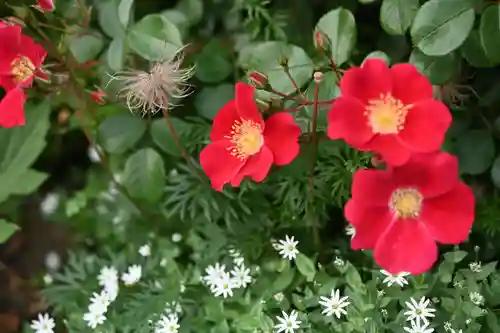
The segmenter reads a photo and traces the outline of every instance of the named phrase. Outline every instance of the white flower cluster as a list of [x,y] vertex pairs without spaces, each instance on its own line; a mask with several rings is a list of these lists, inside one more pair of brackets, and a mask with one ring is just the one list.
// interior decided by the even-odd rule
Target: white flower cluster
[[118,294],[119,287],[118,282],[118,271],[113,267],[103,267],[97,277],[99,285],[103,288],[100,293],[93,293],[93,294],[90,300],[90,304],[86,313],[84,314],[83,319],[87,322],[87,326],[94,329],[99,325],[103,324],[106,319],[106,313],[110,304],[115,300]]
[[406,316],[406,320],[410,322],[410,327],[404,327],[404,330],[410,333],[430,333],[434,332],[434,328],[430,328],[429,325],[430,323],[428,318],[436,317],[434,313],[436,311],[434,308],[430,307],[431,303],[430,299],[426,299],[424,295],[418,302],[412,297],[409,302],[405,302],[408,309],[404,314]]
[[205,270],[206,275],[201,278],[208,286],[211,292],[216,296],[221,296],[225,298],[233,295],[233,289],[245,288],[253,281],[250,273],[250,269],[244,265],[244,260],[240,252],[232,249],[229,252],[235,266],[233,268],[230,272],[226,272],[226,266],[216,262],[215,266],[210,265]]

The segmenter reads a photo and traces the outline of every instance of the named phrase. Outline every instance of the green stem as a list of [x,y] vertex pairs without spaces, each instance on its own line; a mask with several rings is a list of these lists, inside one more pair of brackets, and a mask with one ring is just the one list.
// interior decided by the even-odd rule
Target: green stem
[[[308,190],[310,205],[312,203],[314,196],[314,172],[316,164],[317,158],[318,141],[319,141],[317,133],[317,122],[319,106],[318,100],[319,96],[319,88],[320,80],[315,78],[314,96],[313,105],[313,115],[311,132],[312,138],[311,168],[309,173],[308,182]],[[316,247],[320,248],[320,238],[319,233],[318,222],[316,219],[316,214],[313,214],[314,218],[312,222],[313,236]]]

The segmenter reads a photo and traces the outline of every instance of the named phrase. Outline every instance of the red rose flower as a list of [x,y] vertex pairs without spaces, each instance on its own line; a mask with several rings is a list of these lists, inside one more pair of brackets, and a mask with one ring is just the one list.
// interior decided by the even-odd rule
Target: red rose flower
[[437,242],[444,244],[457,244],[467,239],[474,219],[474,198],[471,188],[458,180],[458,162],[455,156],[442,152],[427,154],[416,154],[405,165],[387,170],[361,169],[354,174],[352,189],[352,199],[347,202],[344,212],[346,218],[355,228],[356,232],[351,242],[352,249],[374,249],[374,259],[382,268],[392,273],[409,272],[413,274],[420,274],[431,268],[438,255]]
[[423,153],[429,153],[439,150],[452,119],[449,111],[443,103],[433,99],[433,91],[432,86],[429,82],[412,64],[398,64],[389,69],[384,61],[379,59],[369,59],[360,67],[355,67],[346,71],[340,83],[341,95],[333,104],[328,114],[328,136],[333,139],[343,139],[352,146],[363,151],[374,151],[379,153],[387,164],[398,166],[405,163],[409,159],[412,152]]
[[22,88],[29,87],[32,83],[34,77],[39,77],[46,80],[46,74],[41,70],[41,66],[47,54],[43,47],[37,44],[29,37],[21,33],[20,28],[15,26],[3,26],[0,30],[0,83],[7,91],[17,87]]
[[203,169],[210,179],[214,189],[221,191],[224,184],[229,183],[237,187],[245,176],[250,176],[254,181],[259,182],[263,181],[269,171],[272,164],[283,165],[290,163],[297,155],[299,151],[298,138],[301,132],[300,127],[295,124],[292,116],[285,112],[276,113],[264,121],[254,100],[254,87],[244,83],[237,83],[235,89],[235,99],[227,103],[219,112],[214,120],[210,135],[211,143],[203,149],[200,155],[200,162]]
[[22,89],[14,89],[7,92],[7,93],[1,101],[0,99],[0,127],[9,128],[17,126],[25,126],[24,105],[26,97]]
[[34,7],[43,12],[50,12],[54,10],[55,9],[55,5],[53,0],[37,0],[37,5],[35,6]]

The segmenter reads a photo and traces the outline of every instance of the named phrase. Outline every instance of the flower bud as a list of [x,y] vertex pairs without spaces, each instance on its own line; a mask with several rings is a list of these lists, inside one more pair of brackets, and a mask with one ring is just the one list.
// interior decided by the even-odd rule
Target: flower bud
[[262,73],[255,71],[248,74],[248,79],[250,84],[257,88],[262,88],[266,86],[268,81],[268,80],[267,76]]
[[37,6],[32,6],[42,12],[52,12],[55,8],[54,1],[52,0],[37,0]]
[[329,42],[328,37],[322,32],[318,30],[315,30],[313,40],[315,48],[322,51],[327,51]]

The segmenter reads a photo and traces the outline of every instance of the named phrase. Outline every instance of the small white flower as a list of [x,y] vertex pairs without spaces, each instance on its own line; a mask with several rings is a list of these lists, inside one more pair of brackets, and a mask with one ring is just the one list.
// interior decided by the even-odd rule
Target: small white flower
[[49,315],[45,313],[46,314],[38,314],[38,319],[32,321],[30,326],[34,331],[35,329],[35,333],[54,333],[55,323],[55,322]]
[[142,267],[138,265],[133,265],[128,267],[128,271],[127,272],[122,274],[122,281],[126,284],[124,285],[130,286],[136,284],[140,279],[142,275]]
[[53,279],[51,275],[50,274],[46,274],[43,276],[43,280],[46,285],[51,285],[53,283]]
[[180,326],[178,323],[178,317],[175,315],[169,315],[165,316],[162,316],[161,318],[155,325],[154,333],[177,333]]
[[285,297],[284,293],[280,292],[275,294],[274,293],[273,297],[277,302],[281,302],[283,301]]
[[59,269],[61,265],[61,260],[60,256],[57,252],[53,251],[51,251],[47,253],[45,257],[45,267],[46,265],[47,269],[52,270],[54,271]]
[[223,277],[220,279],[218,281],[214,286],[212,290],[215,296],[220,296],[222,295],[225,299],[229,296],[233,297],[233,293],[232,289],[234,288],[233,281],[228,273],[225,273]]
[[448,321],[447,320],[444,324],[444,327],[445,331],[450,332],[452,329],[451,323]]
[[338,267],[343,267],[345,263],[344,260],[339,257],[336,257],[334,261],[334,265]]
[[108,294],[104,289],[101,293],[93,293],[92,297],[90,299],[89,312],[101,313],[103,314],[107,312],[107,309],[111,302],[110,298]]
[[472,272],[478,273],[482,271],[482,267],[481,262],[471,262],[470,264],[469,262],[469,267]]
[[171,238],[174,243],[179,243],[182,239],[182,235],[179,233],[174,233]]
[[468,325],[472,322],[471,319],[467,319],[465,322],[467,326]]
[[87,326],[93,329],[94,329],[99,325],[103,324],[106,319],[105,315],[102,313],[91,311],[88,312],[83,315],[83,320],[87,322]]
[[463,330],[461,329],[457,330],[451,329],[450,333],[463,333]]
[[405,304],[410,309],[403,314],[407,317],[407,321],[413,321],[411,320],[421,321],[424,323],[428,323],[427,317],[435,317],[434,311],[437,311],[433,308],[428,307],[430,304],[430,300],[425,298],[425,296],[423,296],[418,303],[413,297],[410,300],[410,302],[405,302]]
[[476,305],[481,306],[484,302],[484,298],[480,293],[476,292],[470,292],[469,295],[471,301]]
[[326,297],[322,296],[320,298],[319,304],[321,304],[324,308],[322,312],[325,315],[330,316],[335,315],[339,320],[342,314],[347,315],[347,310],[343,309],[351,303],[347,301],[348,296],[340,297],[340,291],[333,289],[331,293],[330,297]]
[[179,290],[180,288],[180,293],[184,293],[186,289],[186,287],[184,283],[182,282],[181,282]]
[[385,291],[383,290],[377,290],[377,296],[378,298],[382,298],[385,294]]
[[162,258],[159,264],[161,267],[166,267],[166,266],[168,262],[169,261],[165,258]]
[[233,260],[233,262],[236,266],[240,266],[244,264],[244,259],[240,251],[234,249],[231,249],[230,248],[229,253]]
[[117,280],[113,283],[109,283],[104,286],[103,291],[106,292],[110,301],[111,302],[112,302],[116,299],[118,295],[119,287],[118,280]]
[[290,237],[286,235],[284,240],[279,240],[279,244],[275,244],[275,248],[284,259],[292,260],[296,258],[296,256],[299,252],[297,249],[298,241],[295,241],[294,236]]
[[383,308],[383,309],[380,310],[380,311],[382,315],[382,316],[387,317],[388,315],[388,311],[387,310]]
[[206,275],[201,278],[207,283],[207,284],[212,290],[214,286],[218,284],[221,279],[226,275],[226,270],[225,265],[221,265],[220,263],[216,263],[215,266],[210,265],[205,269]]
[[292,310],[291,314],[289,315],[283,311],[282,312],[283,317],[279,317],[279,316],[276,317],[280,324],[276,324],[275,327],[277,333],[283,332],[286,333],[294,333],[294,330],[300,328],[301,320],[300,322],[297,318],[298,314],[295,310]]
[[146,257],[150,256],[151,254],[151,249],[149,245],[148,244],[144,244],[146,245],[141,246],[138,251],[141,256]]
[[118,278],[118,273],[117,271],[113,266],[107,267],[108,266],[101,268],[99,275],[97,277],[99,285],[104,287],[105,285],[116,283],[116,282]]
[[43,200],[40,205],[41,210],[43,214],[43,215],[47,216],[53,214],[57,209],[59,205],[60,201],[60,196],[56,193],[49,193]]
[[252,282],[252,279],[250,273],[250,269],[247,268],[243,265],[242,265],[235,268],[230,272],[232,276],[233,284],[234,288],[246,288],[246,286]]
[[383,281],[383,283],[386,283],[388,287],[393,286],[391,285],[396,284],[402,287],[408,284],[408,282],[405,278],[405,277],[410,275],[410,273],[405,272],[401,272],[397,274],[394,275],[384,270],[380,270],[382,271],[380,272],[386,276]]
[[356,233],[356,231],[354,227],[350,224],[345,227],[345,231],[346,235],[351,236],[352,239]]
[[460,289],[464,287],[464,280],[455,280],[453,283],[453,287],[457,288],[461,288]]
[[410,324],[411,324],[411,328],[405,327],[404,326],[404,330],[410,333],[430,333],[434,332],[434,329],[432,328],[428,328],[429,323],[427,322],[421,323],[419,320],[415,321],[412,320]]

